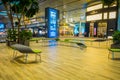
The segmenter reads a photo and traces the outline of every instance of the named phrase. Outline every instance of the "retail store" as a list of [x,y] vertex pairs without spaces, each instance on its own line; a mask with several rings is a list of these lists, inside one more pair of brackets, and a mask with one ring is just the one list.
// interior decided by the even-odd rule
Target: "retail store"
[[112,36],[114,30],[117,30],[117,3],[112,4],[114,5],[108,6],[101,4],[103,3],[92,4],[94,3],[90,4],[89,4],[87,8],[86,17],[86,27],[85,32],[87,33],[86,36],[89,37],[99,37]]

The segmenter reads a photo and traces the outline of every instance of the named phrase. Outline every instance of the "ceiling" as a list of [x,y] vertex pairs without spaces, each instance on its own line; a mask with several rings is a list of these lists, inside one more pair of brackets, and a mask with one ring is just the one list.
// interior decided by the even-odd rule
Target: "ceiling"
[[38,15],[40,16],[44,16],[45,9],[46,7],[50,7],[55,8],[59,10],[61,14],[64,12],[71,12],[76,10],[80,10],[82,8],[86,7],[86,1],[91,1],[89,0],[41,0],[44,2],[39,2],[39,7],[40,9]]
[[[39,0],[39,6],[40,10],[39,11],[36,15],[36,17],[43,16],[44,18],[45,14],[45,8],[48,7],[54,8],[59,10],[60,14],[60,20],[64,19],[62,18],[65,17],[66,19],[70,19],[73,18],[74,19],[73,21],[77,20],[77,21],[80,20],[81,9],[85,9],[86,8],[88,3],[90,3],[94,1],[100,1],[98,0]],[[83,12],[85,13],[84,10]]]
[[66,12],[71,11],[77,10],[83,8],[84,8],[88,5],[86,4],[93,1],[101,1],[99,0],[38,0],[39,2],[39,6],[40,10],[39,13],[40,13],[44,12],[46,7],[50,7],[55,8],[59,10],[61,11],[59,12],[68,11]]
[[[81,11],[80,10],[84,8],[86,8],[87,4],[88,3],[94,1],[100,1],[98,0],[38,0],[39,4],[39,12],[37,13],[35,17],[44,17],[45,15],[45,8],[47,7],[51,7],[59,10],[60,12],[60,17],[62,20],[63,15],[69,17],[74,17],[72,18],[77,17],[79,17],[81,13]],[[3,6],[0,6],[0,16],[6,16],[5,11],[2,10],[4,10]],[[1,17],[0,19],[1,21]],[[0,1],[1,3],[1,0]]]

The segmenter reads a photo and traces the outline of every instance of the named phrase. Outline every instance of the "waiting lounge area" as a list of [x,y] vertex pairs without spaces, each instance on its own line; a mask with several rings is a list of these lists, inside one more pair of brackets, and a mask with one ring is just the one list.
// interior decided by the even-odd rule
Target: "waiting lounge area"
[[0,0],[0,80],[119,80],[120,78],[120,0]]

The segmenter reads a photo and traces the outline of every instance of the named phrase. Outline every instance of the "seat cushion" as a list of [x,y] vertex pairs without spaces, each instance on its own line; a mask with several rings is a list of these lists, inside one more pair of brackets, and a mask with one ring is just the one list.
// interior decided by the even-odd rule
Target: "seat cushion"
[[108,49],[111,51],[116,52],[120,52],[120,49]]
[[39,50],[33,50],[34,53],[41,53],[43,51]]
[[22,53],[30,53],[28,54],[33,53],[41,53],[41,50],[33,50],[29,47],[24,45],[19,44],[15,44],[11,46],[13,49],[17,50]]

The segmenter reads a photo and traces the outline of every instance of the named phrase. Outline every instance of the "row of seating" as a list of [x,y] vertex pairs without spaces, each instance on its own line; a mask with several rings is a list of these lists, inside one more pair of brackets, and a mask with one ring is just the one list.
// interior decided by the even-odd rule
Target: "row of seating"
[[[18,51],[23,54],[25,55],[25,63],[27,63],[28,54],[35,54],[35,59],[37,62],[37,56],[39,56],[40,57],[40,61],[41,63],[41,52],[43,51],[39,50],[34,50],[32,49],[28,46],[27,46],[20,44],[13,44],[12,46],[11,44],[11,48],[15,51],[13,51],[13,58],[16,58],[17,56],[17,51]],[[75,43],[81,48],[86,48],[87,46],[82,43]]]
[[[35,54],[35,61],[37,61],[37,56],[39,56],[40,60],[41,63],[41,55],[42,51],[40,50],[34,50],[32,49],[28,46],[23,45],[19,44],[13,44],[15,45],[11,45],[11,47],[14,51],[13,52],[13,58],[16,58],[17,56],[17,51],[19,51],[19,52],[24,54],[25,56],[25,63],[27,63],[28,54]],[[110,54],[112,54],[112,59],[116,58],[114,57],[115,53],[116,52],[120,52],[120,49],[114,49],[110,48],[108,49],[109,51],[108,58],[110,58]],[[79,43],[76,44],[79,45],[81,48],[81,46],[86,48],[87,47],[83,44]]]

